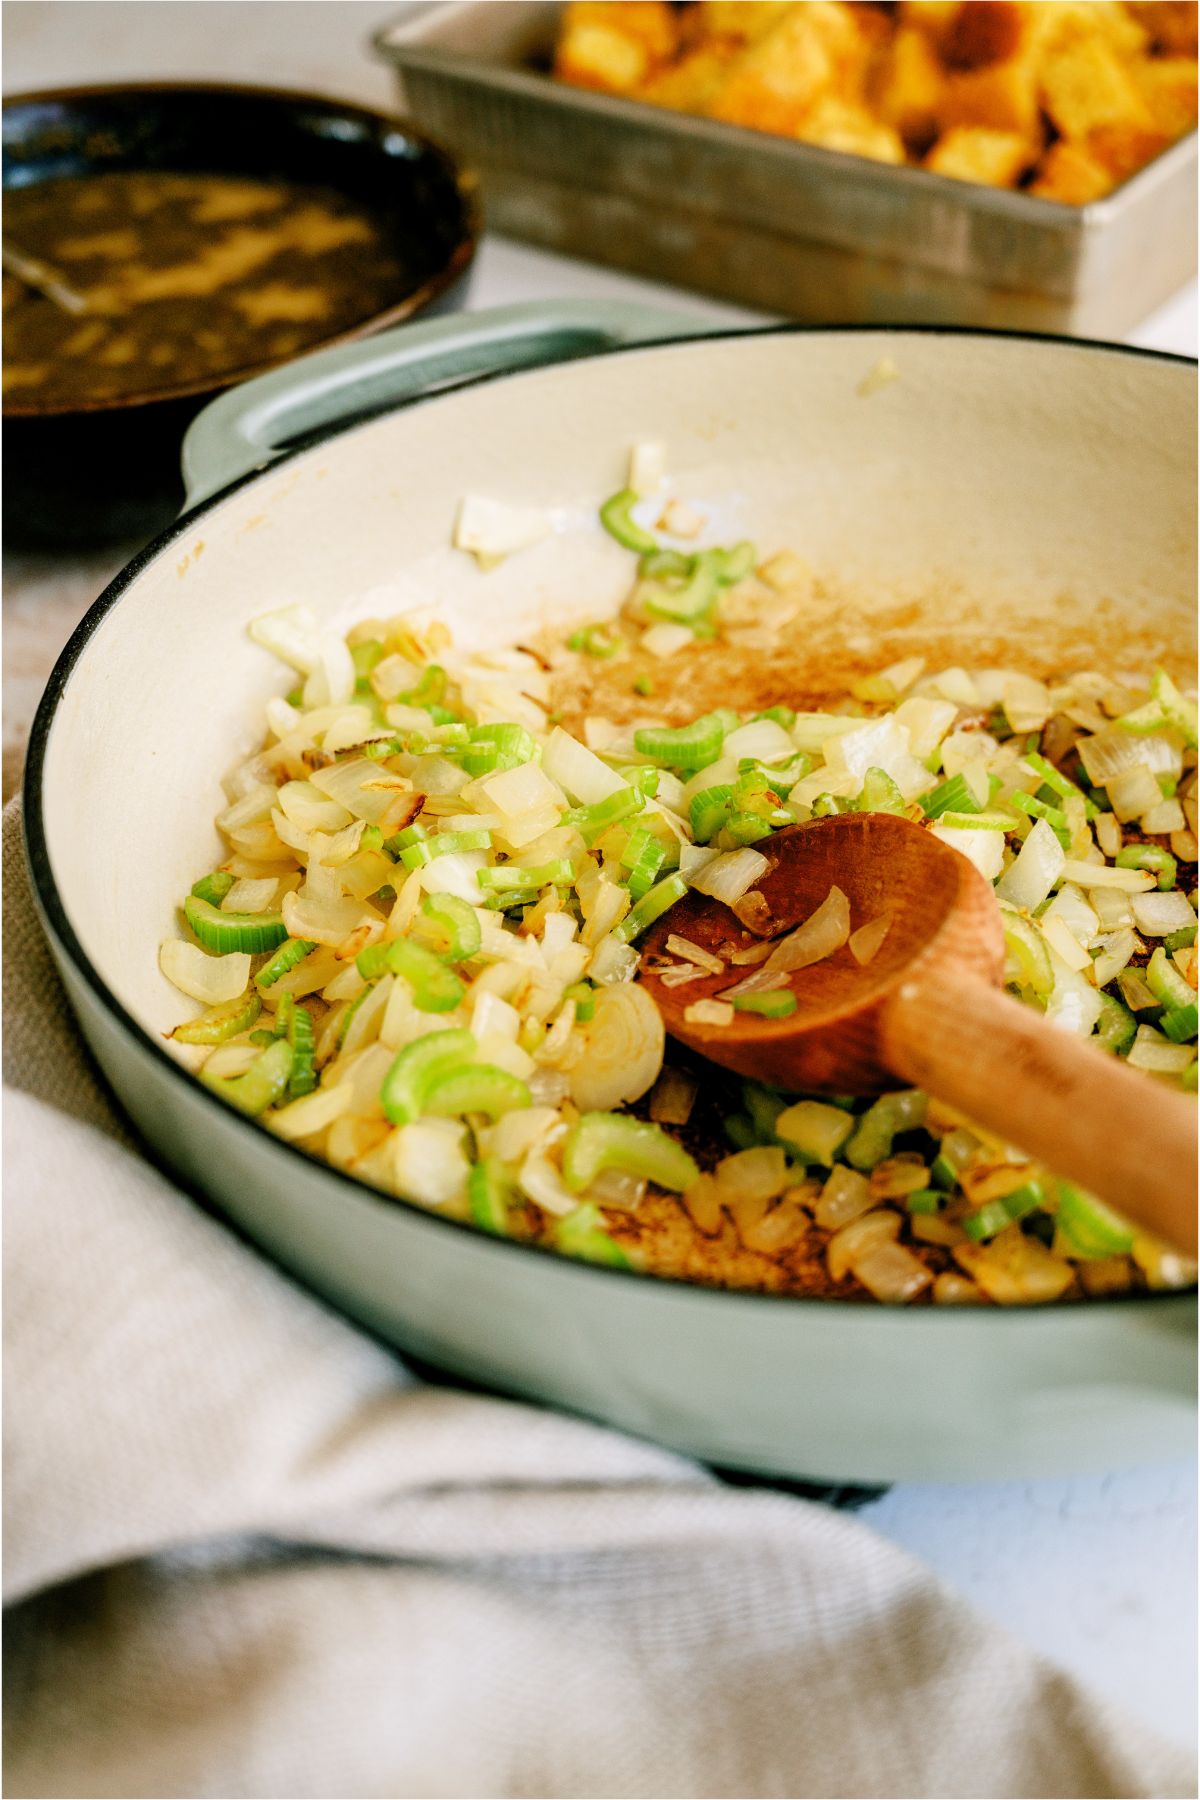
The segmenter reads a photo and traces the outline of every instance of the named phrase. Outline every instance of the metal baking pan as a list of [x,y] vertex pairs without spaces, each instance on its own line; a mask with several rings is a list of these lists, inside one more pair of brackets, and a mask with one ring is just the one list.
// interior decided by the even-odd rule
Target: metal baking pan
[[416,9],[377,33],[373,48],[397,71],[407,111],[420,125],[445,141],[479,173],[489,224],[504,233],[784,316],[811,322],[951,322],[1099,337],[1123,335],[1194,275],[1197,255],[1196,134],[1179,141],[1110,196],[1081,208],[954,181],[917,168],[896,167],[557,83],[548,75],[560,6],[520,1],[459,0]]

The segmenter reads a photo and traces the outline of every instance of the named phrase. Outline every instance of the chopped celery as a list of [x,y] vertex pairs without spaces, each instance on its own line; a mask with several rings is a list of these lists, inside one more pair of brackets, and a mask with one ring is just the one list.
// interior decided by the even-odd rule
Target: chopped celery
[[368,946],[355,958],[358,971],[367,980],[374,980],[389,971],[405,980],[411,988],[414,1005],[421,1011],[442,1012],[454,1010],[464,998],[465,988],[461,979],[445,960],[412,939],[398,939],[385,944],[379,943]]
[[185,917],[196,938],[206,949],[222,954],[241,951],[255,954],[273,950],[287,938],[287,932],[280,915],[275,913],[254,914],[222,911],[207,901],[189,895],[184,906]]
[[630,1266],[628,1257],[603,1226],[601,1213],[595,1205],[588,1204],[580,1206],[555,1223],[553,1237],[556,1248],[562,1252],[582,1259],[614,1267],[625,1268]]
[[781,988],[734,996],[732,1001],[735,1011],[747,1012],[770,1018],[781,1018],[789,1016],[797,1010],[796,996],[788,989]]
[[483,1113],[493,1122],[506,1113],[531,1106],[532,1099],[528,1084],[506,1071],[489,1064],[470,1063],[433,1077],[426,1088],[423,1111],[435,1115],[461,1116],[468,1113]]
[[1096,1027],[1095,1040],[1099,1048],[1120,1055],[1125,1054],[1133,1044],[1137,1030],[1137,1022],[1134,1016],[1124,1004],[1103,991],[1100,995],[1101,1009]]
[[1076,797],[1085,799],[1087,816],[1089,820],[1095,817],[1099,809],[1080,787],[1063,774],[1047,759],[1038,752],[1030,750],[1025,753],[1024,762],[1041,778],[1043,785],[1062,798]]
[[946,1195],[936,1189],[921,1189],[907,1194],[905,1203],[907,1212],[912,1215],[930,1215],[938,1213]]
[[1063,810],[1017,789],[1008,795],[1008,803],[1029,817],[1044,819],[1051,827],[1064,849],[1069,849],[1073,833]]
[[1197,926],[1189,926],[1168,934],[1163,941],[1164,948],[1172,953],[1180,949],[1193,947],[1196,942]]
[[447,683],[446,669],[437,664],[429,664],[424,671],[420,681],[416,687],[401,694],[399,698],[402,703],[417,708],[429,708],[443,702]]
[[599,510],[600,521],[609,534],[623,547],[641,556],[649,556],[659,551],[659,544],[654,536],[636,523],[632,516],[632,510],[640,497],[633,488],[626,488],[614,494],[602,504]]
[[1157,874],[1158,890],[1166,892],[1174,887],[1177,873],[1177,861],[1170,853],[1158,846],[1140,844],[1121,848],[1115,859],[1116,867],[1148,870]]
[[525,727],[515,723],[500,723],[473,727],[470,734],[470,743],[455,754],[464,769],[472,778],[505,770],[524,764],[533,758],[536,748],[535,742]]
[[665,1189],[682,1193],[698,1179],[699,1169],[690,1155],[659,1126],[621,1114],[587,1111],[568,1132],[563,1148],[563,1176],[567,1187],[576,1192],[586,1189],[604,1169],[615,1168],[648,1180]]
[[775,1128],[777,1120],[790,1104],[783,1096],[753,1081],[745,1081],[742,1086],[743,1103],[757,1134],[752,1141],[770,1145],[778,1141]]
[[621,866],[628,871],[628,884],[631,895],[636,899],[646,895],[665,862],[667,854],[665,846],[643,826],[631,833],[620,858]]
[[1047,943],[1041,932],[1027,916],[1003,903],[1000,910],[1008,963],[1005,976],[1017,985],[1031,988],[1036,995],[1047,996],[1054,986],[1054,973]]
[[286,1039],[278,1039],[264,1050],[241,1076],[230,1078],[209,1075],[206,1068],[201,1070],[201,1078],[209,1088],[239,1110],[251,1116],[258,1116],[281,1098],[287,1086],[293,1063],[294,1051]]
[[290,972],[317,947],[314,941],[288,938],[255,976],[256,985],[261,988],[270,986]]
[[421,1116],[428,1091],[438,1078],[472,1061],[477,1047],[473,1034],[464,1028],[451,1028],[430,1033],[408,1045],[397,1054],[383,1082],[380,1098],[386,1116],[394,1124],[411,1123]]
[[410,843],[400,851],[400,862],[410,871],[423,867],[443,856],[491,849],[491,833],[486,830],[463,830],[450,832],[443,831],[426,839]]
[[478,917],[467,903],[454,895],[439,893],[425,896],[421,904],[422,922],[418,925],[423,935],[435,936],[437,954],[452,963],[468,960],[479,952],[481,941],[481,929]]
[[609,659],[626,647],[626,641],[620,633],[613,634],[608,627],[601,625],[590,625],[576,630],[567,639],[567,649],[601,659]]
[[261,1001],[256,993],[248,993],[220,1005],[210,1008],[196,1018],[176,1028],[172,1034],[177,1041],[194,1045],[218,1045],[248,1030],[254,1023],[261,1009]]
[[620,943],[629,943],[687,893],[687,884],[684,878],[676,872],[656,884],[635,904],[627,915],[614,929],[612,934]]
[[384,645],[376,639],[367,639],[353,646],[350,653],[354,667],[356,679],[355,687],[358,694],[365,695],[372,692],[369,677],[371,672],[384,655]]
[[194,883],[190,891],[191,896],[217,907],[234,885],[235,877],[226,871],[215,871]]
[[723,828],[729,816],[733,792],[732,785],[720,784],[703,790],[692,797],[689,808],[693,837],[697,843],[706,844]]
[[721,723],[715,714],[701,716],[689,726],[674,730],[659,728],[646,728],[636,731],[634,741],[638,754],[647,756],[657,763],[671,767],[689,769],[703,768],[720,756],[725,733]]
[[572,863],[568,858],[557,858],[537,867],[526,867],[513,863],[476,870],[479,886],[489,892],[515,890],[531,892],[546,886],[571,882],[574,874]]
[[692,573],[694,558],[671,548],[656,549],[642,556],[639,566],[639,574],[650,579],[685,579]]
[[1164,1007],[1170,1010],[1186,1008],[1195,1004],[1197,996],[1196,991],[1178,971],[1162,945],[1154,949],[1144,973],[1144,977],[1151,991]]
[[903,796],[894,779],[881,769],[874,767],[867,769],[862,789],[849,810],[860,812],[878,812],[901,815],[907,810]]
[[725,1116],[723,1126],[726,1136],[735,1149],[740,1150],[755,1147],[760,1141],[755,1126],[747,1115],[741,1113]]
[[[737,812],[731,814],[724,827],[720,842],[736,846],[747,846],[771,835],[773,826],[759,814],[751,812]],[[794,822],[788,814],[788,823]]]
[[711,552],[696,555],[690,574],[682,582],[646,581],[639,590],[639,599],[651,617],[669,622],[694,625],[706,619],[711,612],[717,595],[720,578]]
[[647,674],[643,673],[636,677],[632,685],[633,691],[642,697],[648,697],[654,693],[653,679]]
[[1008,1225],[1017,1221],[1045,1205],[1045,1195],[1041,1182],[1030,1180],[1003,1197],[985,1203],[962,1219],[962,1229],[971,1241],[980,1242],[996,1235]]
[[292,1008],[286,1039],[294,1053],[288,1079],[289,1098],[296,1099],[312,1091],[316,1086],[315,1053],[315,1036],[311,1015],[304,1006],[296,1005]]
[[645,804],[644,794],[635,786],[626,786],[616,790],[605,798],[592,804],[571,809],[563,815],[563,823],[577,829],[589,843],[611,825],[642,810]]
[[753,572],[757,558],[755,545],[750,540],[742,540],[731,547],[715,549],[706,553],[711,559],[718,582],[723,586],[733,585],[743,580]]
[[1165,1035],[1174,1042],[1182,1044],[1196,1039],[1198,1032],[1198,1009],[1194,1000],[1185,1007],[1166,1011],[1161,1020],[1161,1028]]
[[1056,1226],[1066,1239],[1072,1254],[1087,1259],[1123,1254],[1132,1248],[1135,1234],[1122,1218],[1093,1196],[1064,1181],[1060,1181],[1058,1208],[1055,1217]]
[[515,1184],[502,1163],[495,1159],[487,1159],[472,1166],[468,1182],[468,1199],[472,1221],[480,1228],[497,1235],[506,1235],[508,1230],[509,1211],[515,1197]]
[[852,1166],[862,1171],[868,1171],[891,1154],[894,1136],[898,1133],[914,1129],[923,1123],[928,1099],[921,1090],[904,1090],[880,1096],[858,1119],[854,1134],[845,1147],[846,1158]]
[[919,804],[927,817],[935,819],[949,811],[960,813],[976,813],[981,810],[970,786],[963,775],[960,773],[942,783],[920,798]]
[[595,988],[585,979],[566,988],[564,995],[565,1000],[574,1001],[576,1009],[575,1018],[580,1023],[590,1022],[595,1012]]

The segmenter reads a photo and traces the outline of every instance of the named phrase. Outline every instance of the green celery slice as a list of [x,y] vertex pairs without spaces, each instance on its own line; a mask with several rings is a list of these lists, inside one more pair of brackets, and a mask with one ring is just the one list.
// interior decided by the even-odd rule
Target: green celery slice
[[483,1113],[493,1122],[506,1113],[532,1106],[532,1097],[528,1085],[510,1073],[493,1065],[472,1063],[432,1078],[426,1090],[423,1111],[429,1115],[460,1116],[469,1113]]
[[177,1027],[172,1034],[177,1041],[194,1045],[218,1045],[250,1029],[261,1011],[261,1000],[256,993],[247,993],[223,1004],[210,1008],[196,1018]]
[[397,1054],[382,1085],[380,1098],[386,1115],[393,1124],[411,1123],[420,1117],[429,1087],[441,1076],[471,1061],[477,1048],[473,1034],[464,1028],[450,1028],[433,1032],[411,1043]]
[[273,950],[288,937],[281,915],[274,913],[254,914],[222,911],[208,902],[192,895],[185,901],[184,911],[188,924],[203,947],[219,954],[234,952],[262,953]]
[[699,1168],[691,1156],[659,1126],[621,1114],[588,1111],[568,1132],[563,1151],[563,1176],[567,1187],[576,1192],[586,1189],[604,1169],[615,1168],[650,1181],[670,1191],[683,1192],[699,1178]]

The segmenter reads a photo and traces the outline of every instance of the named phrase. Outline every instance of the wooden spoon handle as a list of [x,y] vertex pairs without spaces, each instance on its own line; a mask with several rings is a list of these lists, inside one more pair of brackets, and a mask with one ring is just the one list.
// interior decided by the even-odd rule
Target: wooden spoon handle
[[970,1118],[1047,1163],[1053,1170],[1079,1183],[1191,1257],[1197,1249],[1197,1132],[1195,1103],[1060,1029],[968,972],[931,968],[900,984],[884,1011],[880,1026],[882,1059],[896,1074],[959,1108]]

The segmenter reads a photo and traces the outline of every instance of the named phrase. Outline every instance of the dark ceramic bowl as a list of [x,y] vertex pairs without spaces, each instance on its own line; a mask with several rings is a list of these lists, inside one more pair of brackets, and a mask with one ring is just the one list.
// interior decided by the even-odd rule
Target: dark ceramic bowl
[[[4,190],[52,179],[140,169],[281,179],[333,188],[366,208],[406,274],[388,307],[307,347],[316,349],[462,303],[480,226],[473,183],[443,151],[397,117],[304,93],[217,84],[155,84],[44,91],[10,97],[3,105]],[[177,450],[193,415],[216,393],[271,366],[268,362],[190,384],[168,385],[147,366],[145,385],[117,399],[40,405],[25,395],[4,401],[6,466],[4,525],[7,543],[103,542],[162,529],[183,503]]]

